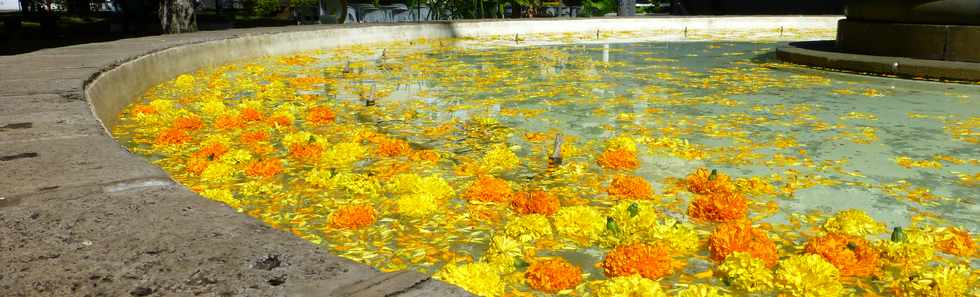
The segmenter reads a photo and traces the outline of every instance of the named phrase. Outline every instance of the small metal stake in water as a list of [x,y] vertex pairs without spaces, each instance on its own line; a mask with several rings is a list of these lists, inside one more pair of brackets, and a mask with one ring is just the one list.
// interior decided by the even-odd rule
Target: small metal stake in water
[[553,153],[549,158],[549,166],[558,166],[562,164],[563,160],[561,149],[562,142],[563,142],[561,133],[557,133],[555,139]]
[[779,32],[779,36],[781,37],[783,36],[784,28],[785,27],[781,26]]
[[342,73],[347,74],[352,73],[351,62],[352,61],[348,60],[345,66],[342,71]]
[[368,100],[366,100],[365,105],[366,106],[375,106],[376,104],[375,98],[376,84],[372,84],[371,91]]
[[519,44],[519,34],[515,34],[515,39],[514,37],[515,44]]
[[688,33],[688,29],[686,26],[684,29],[684,38],[687,39]]
[[596,32],[596,40],[599,40],[600,38],[600,30],[597,29]]

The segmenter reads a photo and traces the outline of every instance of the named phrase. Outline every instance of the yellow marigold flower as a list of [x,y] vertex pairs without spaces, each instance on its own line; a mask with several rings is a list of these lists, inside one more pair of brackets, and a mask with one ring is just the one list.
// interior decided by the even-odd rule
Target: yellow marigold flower
[[638,151],[636,143],[632,138],[625,136],[618,136],[607,141],[607,145],[606,150],[622,150],[629,151],[635,153]]
[[304,177],[304,181],[308,183],[316,186],[322,188],[330,188],[334,186],[332,180],[332,175],[330,170],[314,168],[307,172]]
[[557,293],[560,291],[573,288],[582,282],[582,269],[568,262],[561,258],[553,258],[533,262],[524,274],[530,288],[548,293]]
[[601,264],[605,275],[609,277],[626,276],[637,274],[650,279],[658,279],[673,273],[673,260],[668,250],[660,246],[654,246],[642,243],[634,243],[636,244],[623,245],[619,246],[608,252]]
[[282,138],[282,143],[285,147],[289,147],[298,144],[307,144],[316,141],[318,137],[311,133],[306,131],[300,131],[287,134]]
[[900,241],[883,240],[878,242],[877,248],[881,251],[883,258],[906,269],[912,270],[932,260],[935,253],[935,239],[931,234],[919,229],[904,229],[905,239]]
[[640,164],[635,151],[618,149],[614,150],[606,150],[598,157],[596,161],[601,167],[609,169],[634,169],[638,168]]
[[212,200],[224,203],[231,207],[236,209],[240,207],[240,201],[237,199],[235,199],[231,191],[227,189],[207,189],[200,193],[203,196]]
[[252,154],[246,150],[238,149],[236,150],[232,150],[222,156],[222,161],[231,163],[236,164],[241,164],[246,162],[252,160]]
[[675,255],[691,255],[698,251],[700,246],[701,241],[694,226],[690,224],[681,223],[672,218],[667,217],[651,228],[647,236],[648,240],[657,244],[667,246]]
[[408,173],[410,174],[399,174],[393,177],[386,185],[386,189],[393,194],[407,194],[411,193],[422,194],[427,194],[439,199],[443,199],[450,198],[455,193],[451,186],[444,179],[437,175],[431,175],[424,178],[416,174]]
[[606,219],[599,211],[590,206],[573,206],[561,208],[553,217],[556,230],[561,237],[570,239],[581,245],[589,245],[589,243],[596,241],[605,229]]
[[879,260],[879,253],[868,245],[867,241],[862,238],[837,234],[829,234],[824,236],[813,238],[808,241],[805,247],[806,252],[820,255],[840,270],[842,276],[858,276],[865,277],[874,274],[878,269],[880,265]]
[[694,284],[689,286],[685,289],[679,292],[676,296],[679,297],[727,297],[732,296],[723,292],[717,287],[705,284]]
[[826,232],[859,237],[884,233],[886,229],[884,225],[878,222],[861,210],[855,209],[849,209],[839,212],[824,223],[822,227]]
[[964,257],[972,257],[976,252],[976,245],[969,231],[960,229],[955,227],[945,228],[941,234],[941,237],[937,244],[940,250],[946,253]]
[[719,265],[717,270],[725,279],[727,283],[731,284],[734,288],[751,293],[769,291],[773,289],[773,283],[774,277],[772,271],[768,269],[765,262],[750,255],[751,254],[740,252],[734,252],[726,257],[723,263]]
[[438,208],[438,201],[434,195],[423,193],[416,193],[414,194],[409,194],[399,197],[396,201],[396,210],[399,214],[410,217],[425,217],[435,212]]
[[790,296],[799,297],[825,297],[840,296],[843,292],[843,287],[839,280],[839,270],[819,255],[809,254],[807,255],[799,255],[793,256],[785,260],[780,261],[776,273],[776,283],[778,288]]
[[375,209],[369,205],[352,205],[342,207],[336,210],[329,215],[328,220],[332,227],[342,229],[357,229],[369,226],[375,223],[377,219],[377,215]]
[[321,154],[321,161],[324,165],[336,167],[349,167],[354,163],[364,158],[368,152],[367,148],[357,143],[351,142],[342,142],[334,145],[329,149],[325,151]]
[[965,265],[957,265],[953,266],[940,266],[929,268],[914,275],[908,280],[901,283],[903,289],[906,296],[939,297],[946,297],[969,296],[971,288],[977,293],[975,287],[975,279],[971,279],[971,269]]
[[514,218],[505,225],[505,235],[518,239],[522,242],[532,242],[543,237],[547,237],[552,235],[551,225],[547,218],[543,215],[537,214],[532,214]]
[[177,77],[174,82],[175,87],[182,91],[190,91],[194,86],[195,81],[195,77],[191,75],[187,74],[182,74]]
[[727,175],[718,171],[710,171],[705,168],[699,168],[685,178],[684,182],[688,191],[696,194],[700,194],[704,195],[714,193],[726,193],[734,191],[734,186]]
[[173,111],[174,107],[174,101],[172,100],[157,99],[151,101],[148,103],[156,112],[161,113],[167,113]]
[[277,183],[271,183],[255,180],[243,184],[239,191],[245,196],[265,196],[272,195],[282,191],[282,185]]
[[468,200],[487,202],[502,202],[509,201],[512,195],[512,191],[509,184],[505,181],[491,176],[481,176],[466,189],[465,196]]
[[594,294],[599,297],[667,297],[667,294],[663,291],[658,282],[643,277],[637,274],[611,278],[600,282],[593,290]]
[[379,195],[380,190],[380,186],[377,181],[363,174],[344,172],[336,174],[332,179],[332,182],[335,187],[338,187],[353,195],[360,195],[372,197]]
[[519,159],[513,151],[504,144],[495,144],[484,156],[481,163],[482,167],[490,172],[500,172],[509,170],[515,168],[519,163]]
[[504,294],[505,283],[501,278],[497,270],[491,265],[487,263],[471,263],[459,265],[448,264],[433,276],[441,280],[458,286],[470,292],[479,296],[492,297],[500,296]]
[[200,103],[201,114],[207,116],[211,116],[211,117],[225,114],[227,111],[227,107],[223,101],[219,100],[209,100]]
[[518,259],[520,259],[523,255],[523,243],[520,242],[510,237],[501,235],[494,235],[491,240],[486,252],[482,260],[492,265],[502,272],[505,273],[513,272],[516,268],[515,266]]
[[638,176],[633,176],[619,175],[614,177],[607,191],[608,194],[616,197],[631,199],[650,199],[653,194],[652,186],[644,179]]
[[658,224],[658,215],[652,204],[647,201],[623,201],[610,208],[604,226],[605,231],[600,240],[600,245],[608,247],[612,247],[634,243],[651,241],[651,232]]
[[237,171],[235,167],[231,165],[224,162],[211,162],[207,167],[201,174],[202,179],[214,182],[226,182],[231,180],[234,178]]

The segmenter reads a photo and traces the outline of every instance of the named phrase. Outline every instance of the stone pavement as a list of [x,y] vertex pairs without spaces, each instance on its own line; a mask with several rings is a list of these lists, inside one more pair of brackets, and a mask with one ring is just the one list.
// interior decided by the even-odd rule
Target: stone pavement
[[23,55],[0,57],[0,264],[0,296],[466,296],[466,291],[415,272],[382,273],[370,267],[342,259],[309,242],[267,226],[220,203],[204,199],[171,180],[164,171],[125,150],[108,135],[93,114],[82,88],[100,72],[141,55],[177,46],[248,35],[307,30],[323,30],[330,26],[287,27],[220,31],[130,39],[43,50]]

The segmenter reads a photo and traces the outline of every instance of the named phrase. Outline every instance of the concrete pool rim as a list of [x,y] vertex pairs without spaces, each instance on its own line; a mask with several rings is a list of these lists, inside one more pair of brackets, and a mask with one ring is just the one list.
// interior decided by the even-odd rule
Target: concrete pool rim
[[507,20],[503,21],[470,21],[342,26],[303,26],[215,31],[127,39],[44,50],[23,55],[0,57],[0,208],[0,261],[11,264],[0,267],[0,289],[6,296],[49,295],[132,295],[136,296],[203,293],[215,295],[274,296],[465,296],[465,291],[417,273],[403,272],[386,274],[333,255],[307,241],[269,227],[222,204],[205,199],[171,180],[165,172],[143,159],[128,153],[109,133],[119,111],[150,86],[198,68],[258,57],[319,48],[387,40],[567,32],[626,31],[645,28],[702,31],[742,28],[746,30],[807,29],[834,29],[839,16],[741,16],[733,17],[689,17]]

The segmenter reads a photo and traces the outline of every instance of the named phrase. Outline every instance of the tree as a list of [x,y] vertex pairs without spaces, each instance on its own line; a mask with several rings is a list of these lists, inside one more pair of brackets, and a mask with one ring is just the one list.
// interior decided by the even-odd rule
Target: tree
[[161,0],[159,10],[159,14],[162,28],[164,33],[168,34],[172,34],[197,31],[196,17],[194,13],[194,9],[193,0]]

